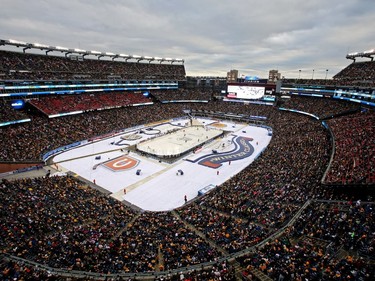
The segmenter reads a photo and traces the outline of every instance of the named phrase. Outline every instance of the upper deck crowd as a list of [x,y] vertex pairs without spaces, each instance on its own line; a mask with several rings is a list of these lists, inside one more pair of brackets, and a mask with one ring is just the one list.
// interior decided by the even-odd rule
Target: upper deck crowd
[[143,63],[106,60],[93,59],[73,60],[68,57],[62,56],[51,56],[32,54],[27,54],[5,51],[0,51],[0,80],[43,81],[55,81],[60,80],[67,81],[96,80],[140,80],[144,79],[177,80],[182,80],[185,76],[185,70],[184,65],[180,64],[154,63]]

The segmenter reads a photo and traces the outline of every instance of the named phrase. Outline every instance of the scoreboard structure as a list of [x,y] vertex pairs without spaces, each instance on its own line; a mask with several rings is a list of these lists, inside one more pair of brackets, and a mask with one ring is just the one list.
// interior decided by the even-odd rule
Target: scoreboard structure
[[275,84],[251,83],[227,83],[226,100],[229,101],[233,101],[254,102],[271,102],[275,101],[276,88]]

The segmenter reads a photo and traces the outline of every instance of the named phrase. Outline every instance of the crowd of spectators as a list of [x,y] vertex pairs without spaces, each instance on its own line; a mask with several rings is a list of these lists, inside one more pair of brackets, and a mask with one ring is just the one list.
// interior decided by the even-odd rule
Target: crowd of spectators
[[361,62],[354,62],[350,64],[339,72],[333,76],[333,79],[320,79],[322,78],[315,79],[312,77],[311,79],[303,78],[282,78],[282,85],[308,85],[315,86],[342,87],[354,87],[371,88],[375,87],[375,61],[363,61]]
[[56,281],[86,281],[90,279],[84,278],[72,278],[74,277],[65,278],[54,274],[45,270],[32,266],[27,265],[21,262],[10,261],[6,260],[0,260],[0,276],[1,280],[5,281],[24,280],[33,280]]
[[358,113],[348,116],[333,119],[328,121],[328,123],[334,135],[335,145],[335,154],[328,173],[325,179],[326,183],[339,184],[351,184],[366,183],[371,184],[375,183],[375,145],[373,137],[375,134],[374,121],[375,123],[375,112],[369,108]]
[[52,129],[49,124],[49,120],[41,117],[33,116],[31,122],[30,122],[8,126],[0,127],[0,133],[2,136],[2,141],[3,145],[0,151],[0,159],[4,161],[15,161],[36,160],[41,159],[41,153],[45,152],[72,142],[68,135],[62,135]]
[[195,109],[221,111],[238,112],[242,114],[248,114],[262,116],[271,114],[273,108],[263,107],[259,107],[251,105],[228,104],[217,102],[213,102],[209,104],[196,103],[186,104],[157,104],[139,107],[130,107],[99,111],[91,111],[84,114],[48,119],[49,118],[34,115],[30,116],[33,120],[27,124],[11,126],[0,127],[0,132],[4,136],[3,145],[0,149],[0,159],[17,161],[41,159],[43,153],[68,144],[113,132],[126,128],[158,121],[165,119],[179,117],[183,115],[183,109]]
[[10,101],[2,100],[0,100],[0,124],[3,123],[12,121],[16,121],[28,119],[30,118],[24,112],[15,110],[12,108],[11,103]]
[[347,101],[337,100],[328,100],[324,98],[307,97],[291,95],[290,98],[282,99],[282,103],[280,106],[284,108],[297,110],[311,114],[318,117],[321,119],[330,118],[336,115],[357,110],[361,107],[358,104]]
[[[7,281],[22,280],[69,281],[79,281],[98,280],[91,275],[83,273],[79,276],[74,276],[67,274],[67,277],[62,276],[57,273],[45,270],[25,264],[24,262],[19,262],[3,260],[4,261],[0,261],[0,268],[3,270],[0,273],[1,280]],[[191,270],[187,272],[182,272],[162,274],[158,275],[153,278],[149,278],[148,280],[163,281],[169,281],[194,280],[198,281],[202,280],[219,281],[237,281],[237,279],[235,268],[226,261],[216,263],[211,266],[207,266],[198,270]],[[100,280],[111,281],[131,281],[140,280],[135,277],[116,275],[112,276],[104,275],[98,278]]]
[[308,206],[294,224],[288,230],[286,234],[260,248],[250,254],[238,259],[242,266],[246,268],[245,273],[250,272],[255,268],[270,276],[274,280],[372,280],[375,276],[375,270],[369,261],[375,259],[374,252],[374,204],[363,203],[359,201],[339,202],[315,201]]
[[[29,100],[29,104],[35,107],[47,115],[50,115],[62,113],[67,113],[77,111],[88,111],[102,109],[107,109],[130,106],[134,104],[139,104],[151,102],[152,100],[146,97],[141,93],[131,92],[113,92],[109,93],[105,93],[69,95],[60,95],[41,97]],[[152,96],[161,102],[166,101],[210,101],[212,96],[212,92],[208,91],[190,90],[180,89],[178,90],[156,90],[151,92]]]
[[[278,112],[274,107],[254,105],[244,105],[211,101],[207,104],[186,103],[178,104],[156,104],[151,106],[120,108],[102,111],[90,112],[77,116],[69,116],[62,118],[47,119],[40,116],[30,116],[33,121],[23,124],[1,127],[0,131],[4,137],[4,144],[0,150],[0,159],[16,161],[29,160],[40,160],[43,154],[50,150],[75,142],[116,131],[129,127],[165,119],[178,117],[182,115],[184,109],[206,110],[210,111],[225,112],[263,116],[268,118],[267,122],[272,128],[281,121],[283,116],[290,116]],[[373,146],[370,137],[373,133],[371,124],[373,117],[373,111],[356,115],[330,119],[329,124],[334,131],[336,152],[332,167],[326,179],[327,183],[339,183],[373,182],[372,159]],[[323,117],[329,117],[349,111],[358,109],[356,105],[346,102],[320,99],[312,100],[301,97],[294,96],[287,100],[283,107],[305,111]],[[47,102],[43,106],[43,110],[48,111]],[[285,119],[285,123],[294,123]],[[69,103],[61,103],[62,107]],[[274,117],[281,114],[282,118]],[[15,111],[9,108],[9,112]],[[320,139],[319,135],[314,139]]]
[[164,101],[208,101],[212,100],[213,92],[209,90],[189,89],[179,89],[177,90],[155,90],[150,93],[158,100],[163,102]]
[[77,111],[88,111],[130,106],[134,104],[141,104],[150,102],[149,98],[143,96],[142,93],[126,92],[110,92],[112,93],[91,94],[67,95],[48,96],[37,99],[30,100],[29,103],[47,115],[72,112]]
[[195,204],[191,204],[185,208],[179,210],[179,214],[182,219],[193,225],[197,229],[205,234],[207,238],[215,242],[219,246],[229,253],[232,253],[254,245],[269,235],[268,230],[260,225],[258,225],[253,221],[234,217],[228,213],[219,212],[207,209]]
[[99,192],[84,185],[72,177],[58,177],[51,177],[5,181],[1,184],[0,189],[2,200],[0,211],[1,251],[55,268],[66,268],[72,270],[90,271],[102,273],[131,272],[143,272],[179,268],[215,260],[221,254],[195,233],[184,225],[182,221],[168,212],[136,214],[132,209],[113,199],[104,195]]
[[336,202],[318,201],[313,203],[308,206],[290,230],[290,235],[294,237],[305,237],[313,238],[325,241],[329,246],[331,252],[341,248],[345,249],[349,252],[366,256],[373,260],[375,257],[375,238],[374,209],[375,205],[371,202],[362,202],[361,200],[353,201],[348,201]]
[[[313,122],[310,118],[293,113],[276,112],[274,116],[274,136],[267,148],[260,157],[255,160],[254,165],[236,175],[220,187],[221,192],[216,193],[204,199],[204,204],[225,212],[230,212],[236,215],[245,217],[252,216],[253,212],[257,212],[258,205],[261,205],[259,212],[263,211],[268,212],[269,221],[274,217],[281,219],[288,216],[288,212],[299,206],[310,198],[327,197],[328,190],[316,190],[320,185],[320,181],[330,157],[330,143],[324,128],[317,122]],[[264,220],[260,219],[259,223],[269,224],[266,217]],[[309,187],[301,193],[301,186]],[[281,204],[283,213],[276,204]],[[272,207],[269,202],[274,202]]]
[[375,61],[363,61],[361,62],[354,62],[349,65],[334,76],[333,78],[340,81],[341,85],[351,85],[356,84],[365,86],[374,87],[375,85],[374,80],[375,82]]
[[337,88],[337,89],[346,88],[359,88],[370,89],[375,87],[375,83],[371,80],[359,81],[355,79],[349,79],[351,78],[345,79],[304,79],[292,78],[288,79],[284,78],[286,79],[282,79],[282,87],[294,85],[293,86],[297,87],[310,87],[308,86],[320,88],[323,86],[331,90]]
[[29,54],[5,51],[0,51],[0,80],[27,80],[38,81],[49,80],[53,81],[58,80],[95,80],[100,79],[105,80],[112,79],[121,80],[134,79],[141,80],[145,79],[164,80],[183,80],[185,77],[185,68],[183,64],[159,63],[143,63],[93,59],[73,60],[68,57],[60,56]]
[[242,266],[246,268],[244,272],[245,277],[255,269],[259,270],[270,277],[273,280],[317,280],[373,280],[375,273],[372,266],[362,258],[354,257],[349,255],[343,258],[337,259],[326,253],[326,248],[303,240],[292,244],[288,243],[287,237],[282,237],[269,243],[263,248],[256,251],[240,260]]
[[0,189],[2,200],[0,207],[1,251],[52,266],[66,265],[74,268],[80,266],[80,256],[87,251],[99,251],[106,241],[127,225],[135,215],[134,211],[121,203],[104,195],[98,191],[90,188],[73,178],[69,177],[44,177],[46,178],[23,179],[15,181],[2,181]]
[[[286,225],[307,200],[328,199],[355,200],[348,195],[323,187],[320,182],[330,159],[331,147],[329,135],[321,123],[309,117],[290,112],[283,112],[272,106],[250,105],[213,101],[204,104],[155,104],[151,106],[122,108],[52,119],[35,116],[30,124],[17,125],[1,128],[5,140],[0,154],[6,159],[37,159],[42,152],[67,144],[133,126],[181,116],[184,109],[204,110],[263,116],[267,118],[266,123],[273,128],[273,137],[268,147],[253,164],[202,198],[177,210],[179,217],[169,212],[152,213],[148,212],[140,214],[69,177],[26,179],[1,183],[0,190],[4,199],[0,204],[1,240],[0,251],[54,267],[103,273],[166,271],[210,261],[214,262],[226,253],[235,253],[255,245]],[[348,239],[341,226],[326,227],[341,218],[333,216],[329,210],[311,205],[289,230],[289,237],[296,239],[302,234],[333,242],[325,236],[345,237],[338,241],[347,250],[353,249],[358,256],[373,256],[373,214],[370,204],[358,208],[351,205],[352,211],[347,213],[346,223],[351,223],[344,230],[354,228],[354,240]],[[241,260],[244,267],[257,268],[272,278],[317,278],[312,268],[321,269],[326,268],[324,256],[319,255],[320,246],[306,246],[303,241],[284,246],[284,240],[275,240],[255,252],[254,256]],[[359,271],[358,264],[342,265],[342,261],[329,260],[330,269],[345,275],[348,269]],[[326,116],[331,113],[332,107],[321,108],[320,102],[309,104],[304,110]],[[319,262],[319,267],[303,268],[310,273],[302,273],[299,264]],[[279,250],[279,259],[292,260],[293,270],[288,268],[287,261],[278,264],[274,257]],[[229,281],[232,275],[225,271],[221,279]],[[304,254],[319,253],[310,259],[305,259]],[[217,270],[207,274],[219,275],[221,271]],[[348,108],[343,105],[335,114]],[[175,277],[164,277],[170,281]]]
[[[332,150],[330,136],[320,122],[294,113],[278,111],[277,107],[212,101],[212,92],[195,90],[177,90],[173,91],[151,91],[153,96],[160,101],[183,100],[208,100],[208,103],[155,104],[141,107],[124,107],[140,100],[138,96],[125,93],[48,97],[30,101],[33,105],[48,114],[122,106],[111,110],[93,111],[78,115],[51,119],[30,113],[31,122],[0,128],[3,142],[0,151],[0,159],[10,161],[41,159],[43,153],[74,142],[118,131],[125,128],[182,116],[185,109],[222,112],[266,117],[265,123],[273,128],[273,137],[268,147],[254,163],[205,196],[172,212],[138,212],[87,186],[78,180],[69,176],[1,181],[0,186],[0,252],[56,268],[100,273],[143,272],[168,271],[208,262],[216,263],[212,268],[154,277],[157,280],[236,280],[234,268],[219,258],[250,248],[252,252],[237,259],[245,270],[243,275],[251,279],[255,268],[275,280],[373,280],[375,272],[368,262],[374,259],[374,202],[363,203],[353,196],[322,186],[321,180],[328,165]],[[64,57],[44,56],[0,51],[0,80],[18,80],[129,79],[185,79],[185,65],[142,63],[83,59],[79,61]],[[373,183],[375,175],[373,133],[374,113],[370,111],[329,120],[335,139],[335,155],[326,179],[328,183]],[[357,105],[339,101],[293,97],[284,103],[284,107],[303,111],[325,118],[357,109]],[[349,81],[369,86],[374,80],[374,63],[352,63],[331,80],[307,80],[303,82],[312,85],[346,85]],[[5,280],[40,279],[55,280],[53,274],[15,262],[2,260],[0,277]],[[304,205],[311,202],[281,237],[272,240],[261,247],[254,246],[287,225]],[[3,102],[0,121],[7,119],[17,120],[20,115]]]
[[[186,227],[183,222],[169,212],[162,212],[160,213],[144,213],[129,227],[128,231],[123,233],[114,243],[121,245],[122,250],[129,255],[128,259],[132,266],[125,269],[125,271],[135,272],[150,271],[155,271],[157,263],[158,269],[162,271],[194,265],[204,262],[213,261],[222,255],[219,252],[200,237],[192,230]],[[141,269],[142,263],[144,268]],[[126,248],[123,244],[127,244]]]

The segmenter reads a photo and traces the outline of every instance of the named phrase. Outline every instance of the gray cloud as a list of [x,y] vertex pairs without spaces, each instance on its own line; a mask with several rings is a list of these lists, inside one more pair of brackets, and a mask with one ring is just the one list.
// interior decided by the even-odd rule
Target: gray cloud
[[375,32],[373,26],[375,7],[371,0],[319,0],[311,1],[289,0],[270,1],[252,0],[235,0],[231,1],[193,0],[186,1],[170,0],[105,0],[67,0],[63,1],[45,0],[1,0],[0,19],[1,39],[15,39],[27,42],[37,42],[49,45],[121,53],[165,57],[184,58],[187,75],[202,75],[225,76],[229,69],[238,69],[242,74],[266,77],[269,69],[278,69],[285,77],[297,77],[300,69],[302,75],[308,78],[314,69],[316,78],[323,78],[328,68],[330,77],[351,62],[344,59],[347,52],[368,50],[375,47]]

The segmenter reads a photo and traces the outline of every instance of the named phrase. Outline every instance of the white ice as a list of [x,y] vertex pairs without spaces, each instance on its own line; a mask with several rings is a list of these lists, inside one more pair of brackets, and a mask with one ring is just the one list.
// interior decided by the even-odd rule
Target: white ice
[[[171,210],[185,204],[184,195],[190,200],[198,196],[198,191],[209,185],[220,185],[251,164],[254,160],[267,146],[271,139],[267,129],[223,120],[219,122],[227,127],[221,129],[232,132],[225,137],[218,139],[205,146],[198,153],[187,155],[182,159],[172,164],[146,157],[130,151],[129,156],[140,161],[135,168],[123,171],[113,171],[100,164],[96,169],[92,169],[95,165],[128,153],[126,147],[147,139],[154,136],[141,134],[142,139],[122,141],[127,145],[121,146],[110,144],[121,140],[122,135],[138,133],[138,131],[129,132],[69,150],[54,157],[54,162],[64,171],[71,171],[84,178],[111,192],[111,196],[119,200],[125,200],[145,210],[152,211],[160,211]],[[215,149],[219,153],[232,150],[234,146],[230,141],[234,135],[254,138],[251,143],[255,150],[249,158],[224,163],[218,170],[187,161],[186,159],[194,160],[200,157],[211,153]],[[165,132],[177,127],[172,125],[185,125],[187,120],[178,120],[160,126],[153,124],[153,128]],[[208,126],[219,121],[217,120],[198,118],[197,121]],[[158,147],[162,150],[171,145],[167,142],[159,142]],[[177,175],[177,170],[182,170],[184,175]],[[136,175],[137,169],[141,169],[141,175]],[[99,161],[94,158],[98,155],[102,156]]]

